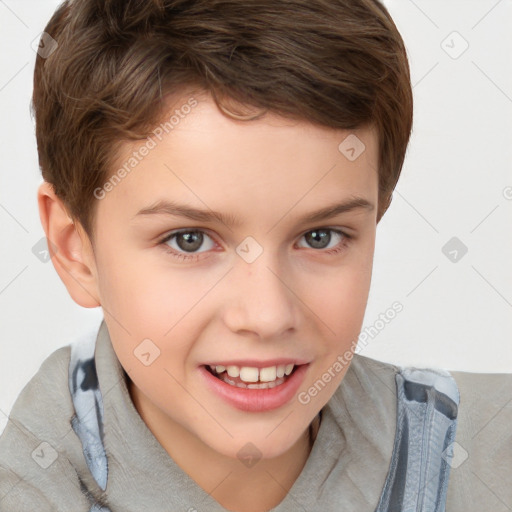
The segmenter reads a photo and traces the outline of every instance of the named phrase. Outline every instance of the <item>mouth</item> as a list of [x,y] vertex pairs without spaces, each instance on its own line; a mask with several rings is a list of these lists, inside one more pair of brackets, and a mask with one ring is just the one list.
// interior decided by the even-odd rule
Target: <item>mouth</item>
[[298,364],[293,364],[289,361],[275,361],[280,364],[271,367],[268,362],[265,366],[248,366],[250,362],[241,363],[240,367],[232,364],[204,364],[199,367],[199,372],[207,388],[217,397],[229,405],[245,412],[264,412],[279,408],[291,403],[299,388],[303,383],[310,363]]
[[282,385],[297,369],[300,365],[291,363],[261,368],[256,367],[228,365],[230,366],[216,365],[205,365],[206,370],[215,377],[232,386],[244,389],[270,389]]

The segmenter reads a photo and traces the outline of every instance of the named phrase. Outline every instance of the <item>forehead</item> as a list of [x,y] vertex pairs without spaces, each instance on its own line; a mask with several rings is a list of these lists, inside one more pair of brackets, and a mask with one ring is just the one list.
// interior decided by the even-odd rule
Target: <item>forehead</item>
[[191,94],[167,99],[167,110],[147,140],[125,143],[122,147],[113,170],[113,174],[124,168],[123,176],[108,195],[108,201],[118,205],[129,204],[132,214],[160,200],[179,200],[188,204],[244,216],[243,210],[259,215],[271,210],[287,210],[296,205],[303,212],[310,206],[318,207],[320,203],[331,202],[356,195],[376,201],[378,186],[378,142],[375,130],[371,127],[354,130],[337,130],[300,121],[286,119],[274,113],[267,113],[261,118],[249,121],[233,119],[220,112],[210,95]]

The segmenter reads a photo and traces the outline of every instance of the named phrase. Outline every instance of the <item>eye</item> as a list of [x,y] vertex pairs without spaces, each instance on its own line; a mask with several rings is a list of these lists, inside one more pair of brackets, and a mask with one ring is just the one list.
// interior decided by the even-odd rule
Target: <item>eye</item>
[[333,241],[332,233],[335,233],[334,242],[337,238],[339,243],[335,243],[333,249],[331,245],[330,250],[324,251],[330,254],[337,253],[343,250],[348,244],[351,238],[351,236],[341,230],[329,228],[316,228],[303,234],[301,238],[304,238],[311,247],[317,249],[327,249],[331,241]]
[[[200,254],[208,251],[215,247],[216,245],[212,238],[202,230],[198,229],[184,229],[170,233],[158,243],[168,253],[173,257],[182,260],[196,260],[200,258]],[[352,237],[343,231],[331,228],[316,228],[303,234],[300,238],[304,238],[312,249],[319,249],[315,252],[331,254],[338,254],[347,248]],[[206,239],[210,241],[209,247],[202,251],[198,251]],[[329,248],[329,244],[333,241],[339,240],[333,247]],[[335,238],[331,237],[334,232]]]
[[[201,230],[191,229],[172,232],[160,242],[164,247],[165,250],[178,259],[197,259],[196,252],[203,244],[206,237],[213,242],[210,236]],[[211,249],[216,245],[213,243],[207,250]],[[186,252],[192,252],[189,256]],[[198,251],[202,253],[206,251]],[[184,253],[179,251],[185,251]]]

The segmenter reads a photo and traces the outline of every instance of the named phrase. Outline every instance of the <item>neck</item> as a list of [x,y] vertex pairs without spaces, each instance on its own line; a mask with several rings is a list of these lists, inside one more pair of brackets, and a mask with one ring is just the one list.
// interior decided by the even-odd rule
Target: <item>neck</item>
[[277,457],[270,459],[262,459],[253,466],[246,467],[238,460],[218,453],[176,422],[171,422],[167,416],[141,396],[140,392],[128,378],[128,388],[134,405],[142,418],[155,437],[178,466],[186,473],[205,491],[226,509],[238,512],[259,512],[276,507],[284,498],[291,488],[301,472],[308,458],[320,425],[320,419],[318,415],[310,426],[291,448]]

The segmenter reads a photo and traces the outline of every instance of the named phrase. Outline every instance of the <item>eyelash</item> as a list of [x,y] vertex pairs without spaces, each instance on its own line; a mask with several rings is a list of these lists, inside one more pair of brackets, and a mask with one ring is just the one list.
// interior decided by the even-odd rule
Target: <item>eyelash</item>
[[[158,244],[163,248],[166,253],[179,260],[196,261],[201,258],[201,254],[205,251],[198,253],[184,253],[178,252],[167,245],[168,242],[177,235],[184,233],[199,232],[204,234],[213,240],[213,238],[204,231],[200,229],[191,228],[189,229],[182,229],[171,233],[165,236]],[[303,233],[300,238],[314,231],[330,231],[343,236],[343,240],[334,248],[328,249],[318,249],[317,252],[322,252],[331,255],[337,255],[347,248],[353,237],[342,230],[325,227],[321,227],[317,228],[314,228]]]

